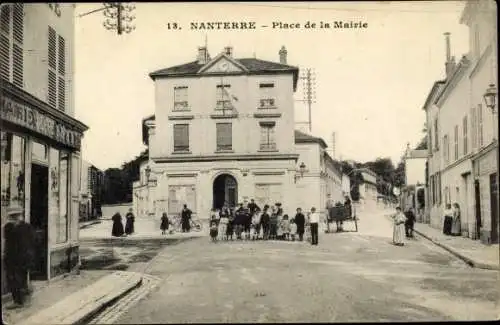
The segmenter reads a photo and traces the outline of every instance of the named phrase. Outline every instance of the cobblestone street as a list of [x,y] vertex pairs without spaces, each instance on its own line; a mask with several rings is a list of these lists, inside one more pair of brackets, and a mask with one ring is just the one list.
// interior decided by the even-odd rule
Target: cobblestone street
[[304,242],[220,242],[212,245],[207,238],[201,238],[164,249],[151,263],[148,273],[159,281],[153,290],[143,299],[117,311],[113,321],[119,323],[248,322],[318,322],[405,321],[482,320],[493,319],[498,316],[496,303],[499,297],[497,286],[498,272],[471,268],[461,261],[424,239],[412,239],[404,248],[390,245],[391,224],[381,213],[361,216],[359,232],[320,234],[320,245],[316,247]]

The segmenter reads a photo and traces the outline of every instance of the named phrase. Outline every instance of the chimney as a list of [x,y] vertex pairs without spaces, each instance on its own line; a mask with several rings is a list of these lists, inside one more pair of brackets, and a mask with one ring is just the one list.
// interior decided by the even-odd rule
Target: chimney
[[450,34],[451,33],[447,32],[445,34],[444,32],[446,44],[446,60],[445,65],[446,79],[450,78],[453,73],[455,69],[456,64],[455,61],[455,57],[451,55]]
[[206,64],[208,61],[208,55],[207,48],[205,47],[198,47],[198,57],[197,55],[198,64]]
[[226,55],[231,58],[232,58],[233,52],[233,48],[230,46],[226,46],[224,49],[224,51],[225,55]]
[[279,52],[280,63],[283,64],[287,64],[287,51],[285,47],[286,46],[282,46]]

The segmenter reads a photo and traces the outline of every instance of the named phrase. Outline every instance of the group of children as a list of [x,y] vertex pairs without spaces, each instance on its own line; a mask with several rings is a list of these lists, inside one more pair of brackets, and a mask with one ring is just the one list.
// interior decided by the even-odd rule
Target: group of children
[[[283,213],[280,202],[271,208],[266,204],[262,210],[256,205],[253,198],[246,208],[241,203],[238,209],[232,209],[225,207],[221,209],[213,209],[211,214],[210,223],[210,234],[212,241],[225,240],[251,240],[266,239],[277,240],[295,240],[297,234],[301,241],[304,230],[304,225],[299,220],[299,226],[294,219],[290,219],[288,215]],[[298,219],[305,220],[299,208],[298,211]]]

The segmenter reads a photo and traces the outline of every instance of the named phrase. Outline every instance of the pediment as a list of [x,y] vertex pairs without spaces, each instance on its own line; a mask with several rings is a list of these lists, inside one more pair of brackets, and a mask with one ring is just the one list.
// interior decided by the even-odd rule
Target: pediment
[[198,73],[202,74],[221,73],[234,73],[243,72],[247,70],[244,66],[235,60],[229,57],[224,54],[220,54],[201,68]]

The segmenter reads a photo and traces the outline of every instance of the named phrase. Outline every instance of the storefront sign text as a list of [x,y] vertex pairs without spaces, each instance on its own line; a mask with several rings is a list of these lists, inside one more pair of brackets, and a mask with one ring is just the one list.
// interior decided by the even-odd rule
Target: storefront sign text
[[81,133],[69,129],[48,116],[24,104],[22,104],[4,96],[3,96],[0,103],[1,105],[1,118],[13,123],[27,128],[71,147],[80,149],[81,144]]

